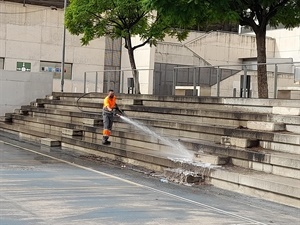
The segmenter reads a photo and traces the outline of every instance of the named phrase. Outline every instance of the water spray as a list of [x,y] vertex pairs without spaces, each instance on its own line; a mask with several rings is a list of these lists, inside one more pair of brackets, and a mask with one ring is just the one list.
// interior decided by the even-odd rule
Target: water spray
[[127,123],[132,125],[145,133],[149,134],[150,136],[154,137],[160,141],[164,144],[170,147],[175,151],[171,152],[171,153],[176,154],[180,154],[179,156],[177,155],[177,157],[180,157],[180,158],[190,162],[193,160],[194,156],[177,140],[172,140],[169,138],[161,135],[151,129],[140,122],[129,118],[123,115],[120,115],[120,118]]

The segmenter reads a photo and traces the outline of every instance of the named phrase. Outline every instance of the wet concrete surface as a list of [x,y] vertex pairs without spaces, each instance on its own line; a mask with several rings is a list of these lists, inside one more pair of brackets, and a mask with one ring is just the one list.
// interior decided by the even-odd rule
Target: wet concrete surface
[[132,168],[128,165],[122,165],[72,151],[64,149],[43,147],[33,144],[14,140],[0,136],[0,186],[1,190],[0,201],[0,225],[8,225],[57,224],[61,225],[98,224],[104,225],[127,224],[134,224],[138,225],[145,224],[153,225],[157,224],[168,225],[183,224],[187,225],[192,224],[238,224],[242,225],[259,224],[299,224],[300,218],[300,209],[290,207],[226,191],[205,185],[192,187],[169,183],[161,183],[159,177],[151,176],[151,171],[146,171],[139,168]]

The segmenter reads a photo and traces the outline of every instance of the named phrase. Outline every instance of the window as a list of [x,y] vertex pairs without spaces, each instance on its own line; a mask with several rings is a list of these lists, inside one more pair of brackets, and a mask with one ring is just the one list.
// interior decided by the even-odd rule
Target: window
[[31,70],[31,63],[25,62],[17,62],[17,71],[30,72]]
[[[60,79],[61,77],[61,63],[59,62],[53,62],[41,61],[40,64],[40,71],[43,72],[51,72],[54,74],[53,78],[56,79]],[[65,74],[64,78],[67,79],[72,79],[72,64],[70,63],[66,63],[64,64]]]
[[4,69],[4,58],[0,58],[0,69]]

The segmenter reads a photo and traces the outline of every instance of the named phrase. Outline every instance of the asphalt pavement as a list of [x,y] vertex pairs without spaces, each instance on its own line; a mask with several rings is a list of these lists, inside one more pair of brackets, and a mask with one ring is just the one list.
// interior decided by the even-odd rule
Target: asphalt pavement
[[80,225],[118,225],[132,224],[137,225],[147,224],[152,225],[160,224],[164,225],[189,224],[243,225],[266,224],[285,224],[289,225],[300,224],[300,209],[290,207],[219,189],[209,185],[195,186],[187,186],[171,183],[161,182],[159,174],[155,174],[129,165],[116,164],[66,149],[45,147],[0,136],[0,225],[7,225]]

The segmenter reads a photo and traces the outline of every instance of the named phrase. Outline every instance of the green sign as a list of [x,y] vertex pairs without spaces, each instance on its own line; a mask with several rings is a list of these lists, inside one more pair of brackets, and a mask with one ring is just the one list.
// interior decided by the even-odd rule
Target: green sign
[[17,71],[30,72],[31,70],[31,63],[21,62],[17,62]]

